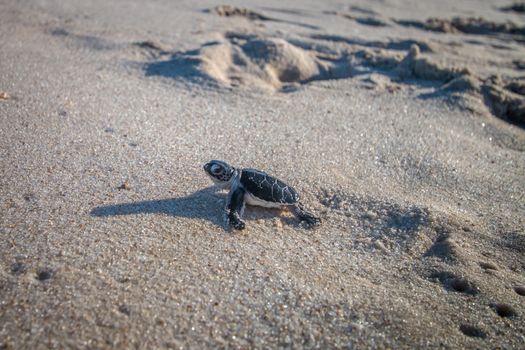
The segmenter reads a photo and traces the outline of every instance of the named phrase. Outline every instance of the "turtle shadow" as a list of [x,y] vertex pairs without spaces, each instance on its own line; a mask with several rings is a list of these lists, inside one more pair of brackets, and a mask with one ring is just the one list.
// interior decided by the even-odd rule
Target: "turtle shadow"
[[[131,215],[146,214],[159,214],[171,216],[206,220],[218,227],[222,228],[226,231],[232,231],[227,223],[224,208],[227,195],[214,186],[211,186],[183,197],[141,201],[100,206],[96,207],[91,210],[90,215],[96,217],[105,217]],[[284,224],[294,227],[299,226],[296,219],[289,217],[284,217],[281,215],[282,209],[260,208],[251,206],[247,206],[243,219],[247,221],[253,221],[261,219],[266,220],[276,217],[281,217]]]
[[96,207],[91,210],[90,215],[96,217],[105,217],[144,214],[159,214],[180,217],[206,220],[217,226],[226,230],[227,228],[224,218],[224,214],[223,205],[217,203],[222,196],[215,187],[211,186],[186,196],[175,198],[171,198],[156,200],[149,200],[100,206]]

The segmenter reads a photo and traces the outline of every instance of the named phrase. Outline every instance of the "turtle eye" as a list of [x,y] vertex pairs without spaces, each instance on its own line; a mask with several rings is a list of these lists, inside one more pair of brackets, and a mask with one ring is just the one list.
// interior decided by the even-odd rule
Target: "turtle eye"
[[213,165],[211,168],[211,172],[214,174],[220,174],[222,171],[221,167],[217,165]]

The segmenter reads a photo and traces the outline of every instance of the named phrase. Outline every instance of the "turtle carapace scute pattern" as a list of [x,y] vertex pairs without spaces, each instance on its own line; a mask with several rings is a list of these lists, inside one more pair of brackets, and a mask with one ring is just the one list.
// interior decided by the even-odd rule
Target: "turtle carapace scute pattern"
[[293,204],[299,201],[299,197],[296,191],[292,187],[287,185],[278,179],[258,170],[252,169],[243,169],[240,180],[243,187],[251,194],[255,197],[267,202],[280,203],[284,205]]
[[247,169],[235,168],[220,160],[212,160],[204,165],[204,170],[214,183],[221,188],[225,188],[230,189],[226,207],[228,221],[231,226],[236,229],[241,230],[245,228],[245,223],[242,219],[245,204],[274,208],[285,207],[289,208],[300,220],[311,226],[318,225],[321,219],[306,211],[299,201],[299,196],[293,187],[286,184],[280,180],[259,170],[246,168]]

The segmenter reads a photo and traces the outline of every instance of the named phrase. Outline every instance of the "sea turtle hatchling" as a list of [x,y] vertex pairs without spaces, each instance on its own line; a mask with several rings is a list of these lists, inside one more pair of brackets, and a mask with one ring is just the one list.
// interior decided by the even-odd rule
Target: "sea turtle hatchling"
[[274,208],[287,207],[302,221],[306,222],[310,226],[316,225],[320,223],[320,219],[304,209],[300,203],[298,194],[292,187],[287,185],[278,179],[258,170],[247,168],[242,169],[233,167],[222,161],[218,160],[212,160],[204,165],[204,169],[207,174],[218,187],[230,190],[228,197],[226,208],[228,221],[231,226],[237,230],[241,230],[245,228],[245,224],[242,218],[245,204]]

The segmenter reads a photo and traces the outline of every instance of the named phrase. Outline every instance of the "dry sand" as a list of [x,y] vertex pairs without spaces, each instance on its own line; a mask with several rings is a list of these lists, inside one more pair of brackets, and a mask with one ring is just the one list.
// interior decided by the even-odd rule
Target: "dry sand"
[[[47,1],[0,1],[0,349],[79,348],[522,348],[525,343],[525,153],[525,40],[523,7],[500,1],[376,1],[330,2],[234,1],[219,8],[215,2],[127,1]],[[225,193],[216,192],[200,167],[214,157],[238,166],[261,168],[295,186],[306,206],[322,216],[323,226],[313,230],[302,228],[289,212],[248,208],[246,231],[232,232],[224,222]]]

